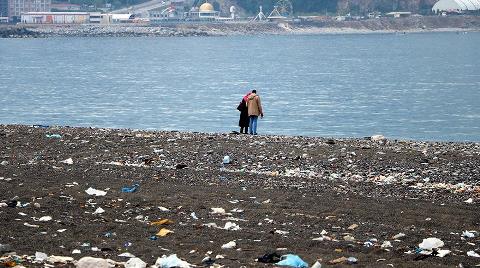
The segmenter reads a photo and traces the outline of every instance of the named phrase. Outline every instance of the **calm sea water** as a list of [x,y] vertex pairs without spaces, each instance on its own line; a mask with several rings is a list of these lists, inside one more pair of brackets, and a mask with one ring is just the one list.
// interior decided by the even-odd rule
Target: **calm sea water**
[[266,117],[259,121],[259,133],[335,137],[362,137],[380,133],[388,137],[421,140],[480,141],[480,33],[429,33],[399,35],[391,34],[298,36],[263,36],[204,38],[64,38],[38,39],[0,39],[0,123],[58,125],[215,132],[229,132],[237,129],[239,113],[236,108],[243,95],[254,87],[261,95]]

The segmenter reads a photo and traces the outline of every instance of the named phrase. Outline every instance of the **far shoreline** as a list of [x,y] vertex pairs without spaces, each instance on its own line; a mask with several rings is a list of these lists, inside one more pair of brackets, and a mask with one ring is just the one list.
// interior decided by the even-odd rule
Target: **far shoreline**
[[284,36],[307,35],[369,34],[427,33],[452,32],[480,32],[480,16],[456,16],[448,17],[426,16],[424,17],[413,17],[396,19],[390,18],[374,19],[359,21],[313,21],[300,23],[282,22],[250,23],[205,23],[193,24],[187,23],[157,24],[110,24],[106,25],[92,24],[70,25],[55,25],[51,24],[35,25],[18,24],[14,25],[0,25],[0,38],[21,38],[76,37],[207,37],[280,35]]

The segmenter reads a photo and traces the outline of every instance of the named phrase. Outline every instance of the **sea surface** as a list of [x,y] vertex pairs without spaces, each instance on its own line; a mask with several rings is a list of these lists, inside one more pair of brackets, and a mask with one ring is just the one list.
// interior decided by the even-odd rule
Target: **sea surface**
[[341,137],[361,137],[382,134],[389,138],[444,141],[480,141],[480,33],[452,33],[283,36],[252,36],[169,38],[59,38],[37,39],[0,39],[0,124],[56,125],[211,132],[229,132],[237,130],[239,113],[236,108],[243,95],[251,89],[257,89],[261,97],[266,117],[259,121],[259,134]]

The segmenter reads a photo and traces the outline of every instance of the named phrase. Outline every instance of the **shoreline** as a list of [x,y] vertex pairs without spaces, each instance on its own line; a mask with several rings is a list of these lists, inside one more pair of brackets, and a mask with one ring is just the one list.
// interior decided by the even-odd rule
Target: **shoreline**
[[[0,266],[8,260],[30,267],[44,267],[45,263],[66,262],[66,268],[86,256],[113,260],[119,268],[129,259],[118,255],[128,252],[150,264],[163,255],[177,254],[179,258],[196,265],[205,265],[205,256],[216,265],[228,267],[275,267],[255,260],[267,253],[296,254],[311,265],[318,260],[323,266],[342,257],[356,257],[358,267],[410,266],[433,267],[474,266],[480,263],[480,258],[466,256],[471,250],[479,254],[480,233],[478,205],[480,201],[480,143],[429,142],[401,141],[378,138],[370,140],[290,136],[258,136],[188,132],[66,127],[37,127],[21,125],[0,125],[0,186],[4,192],[0,201],[0,219],[4,232],[0,233],[0,244],[9,246],[0,247]],[[443,257],[415,253],[416,247],[427,237],[441,238],[450,254]],[[106,196],[92,196],[85,192],[89,187],[104,191]],[[42,252],[51,258],[35,262],[35,252]],[[159,219],[170,219],[172,223],[162,226],[152,224]],[[122,192],[122,188],[138,184],[140,188],[131,192]],[[155,235],[162,227],[174,232],[164,236]],[[236,241],[233,250],[221,246],[232,241]],[[461,233],[468,230],[474,237],[464,237]],[[230,163],[221,165],[226,155],[231,159]],[[53,220],[39,221],[42,216]],[[346,265],[345,260],[339,260],[339,265]],[[105,212],[95,212],[101,207]],[[55,259],[52,255],[65,257]]]
[[314,35],[337,34],[378,34],[444,32],[480,32],[480,16],[457,17],[429,17],[356,21],[337,22],[333,21],[322,21],[299,23],[289,23],[285,22],[271,23],[240,23],[184,24],[146,25],[133,24],[111,25],[96,25],[92,24],[80,25],[12,25],[0,27],[0,38],[25,38],[32,37],[37,38],[60,37],[179,37],[238,36],[271,35]]

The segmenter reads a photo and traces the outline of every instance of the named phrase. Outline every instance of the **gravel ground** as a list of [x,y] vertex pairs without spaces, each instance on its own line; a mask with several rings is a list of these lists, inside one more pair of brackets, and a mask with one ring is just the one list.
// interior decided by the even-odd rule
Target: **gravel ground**
[[[79,259],[85,256],[113,259],[120,268],[127,258],[117,256],[128,251],[152,266],[158,257],[174,254],[193,265],[221,267],[275,267],[274,264],[256,262],[257,258],[267,253],[296,254],[311,265],[318,260],[322,265],[340,267],[472,267],[480,265],[480,258],[467,256],[467,252],[480,253],[480,166],[480,143],[448,143],[361,139],[337,139],[298,137],[139,131],[110,129],[0,125],[0,255],[0,267],[11,265],[30,267],[73,267],[73,263],[57,263],[53,260],[34,262],[36,252]],[[452,251],[444,257],[417,254],[419,243],[430,236],[444,241],[442,249]],[[328,264],[339,257],[356,257],[357,264]],[[105,191],[106,196],[96,196],[85,193],[90,188]],[[140,185],[134,193],[122,192],[122,187]],[[159,218],[172,220],[168,225],[154,225]],[[231,249],[222,249],[222,245],[232,241],[237,244]],[[173,231],[165,236],[155,235],[163,228]],[[222,160],[227,154],[232,162],[222,166]],[[207,255],[213,260],[207,264],[202,262]],[[104,213],[93,213],[102,207]]]

